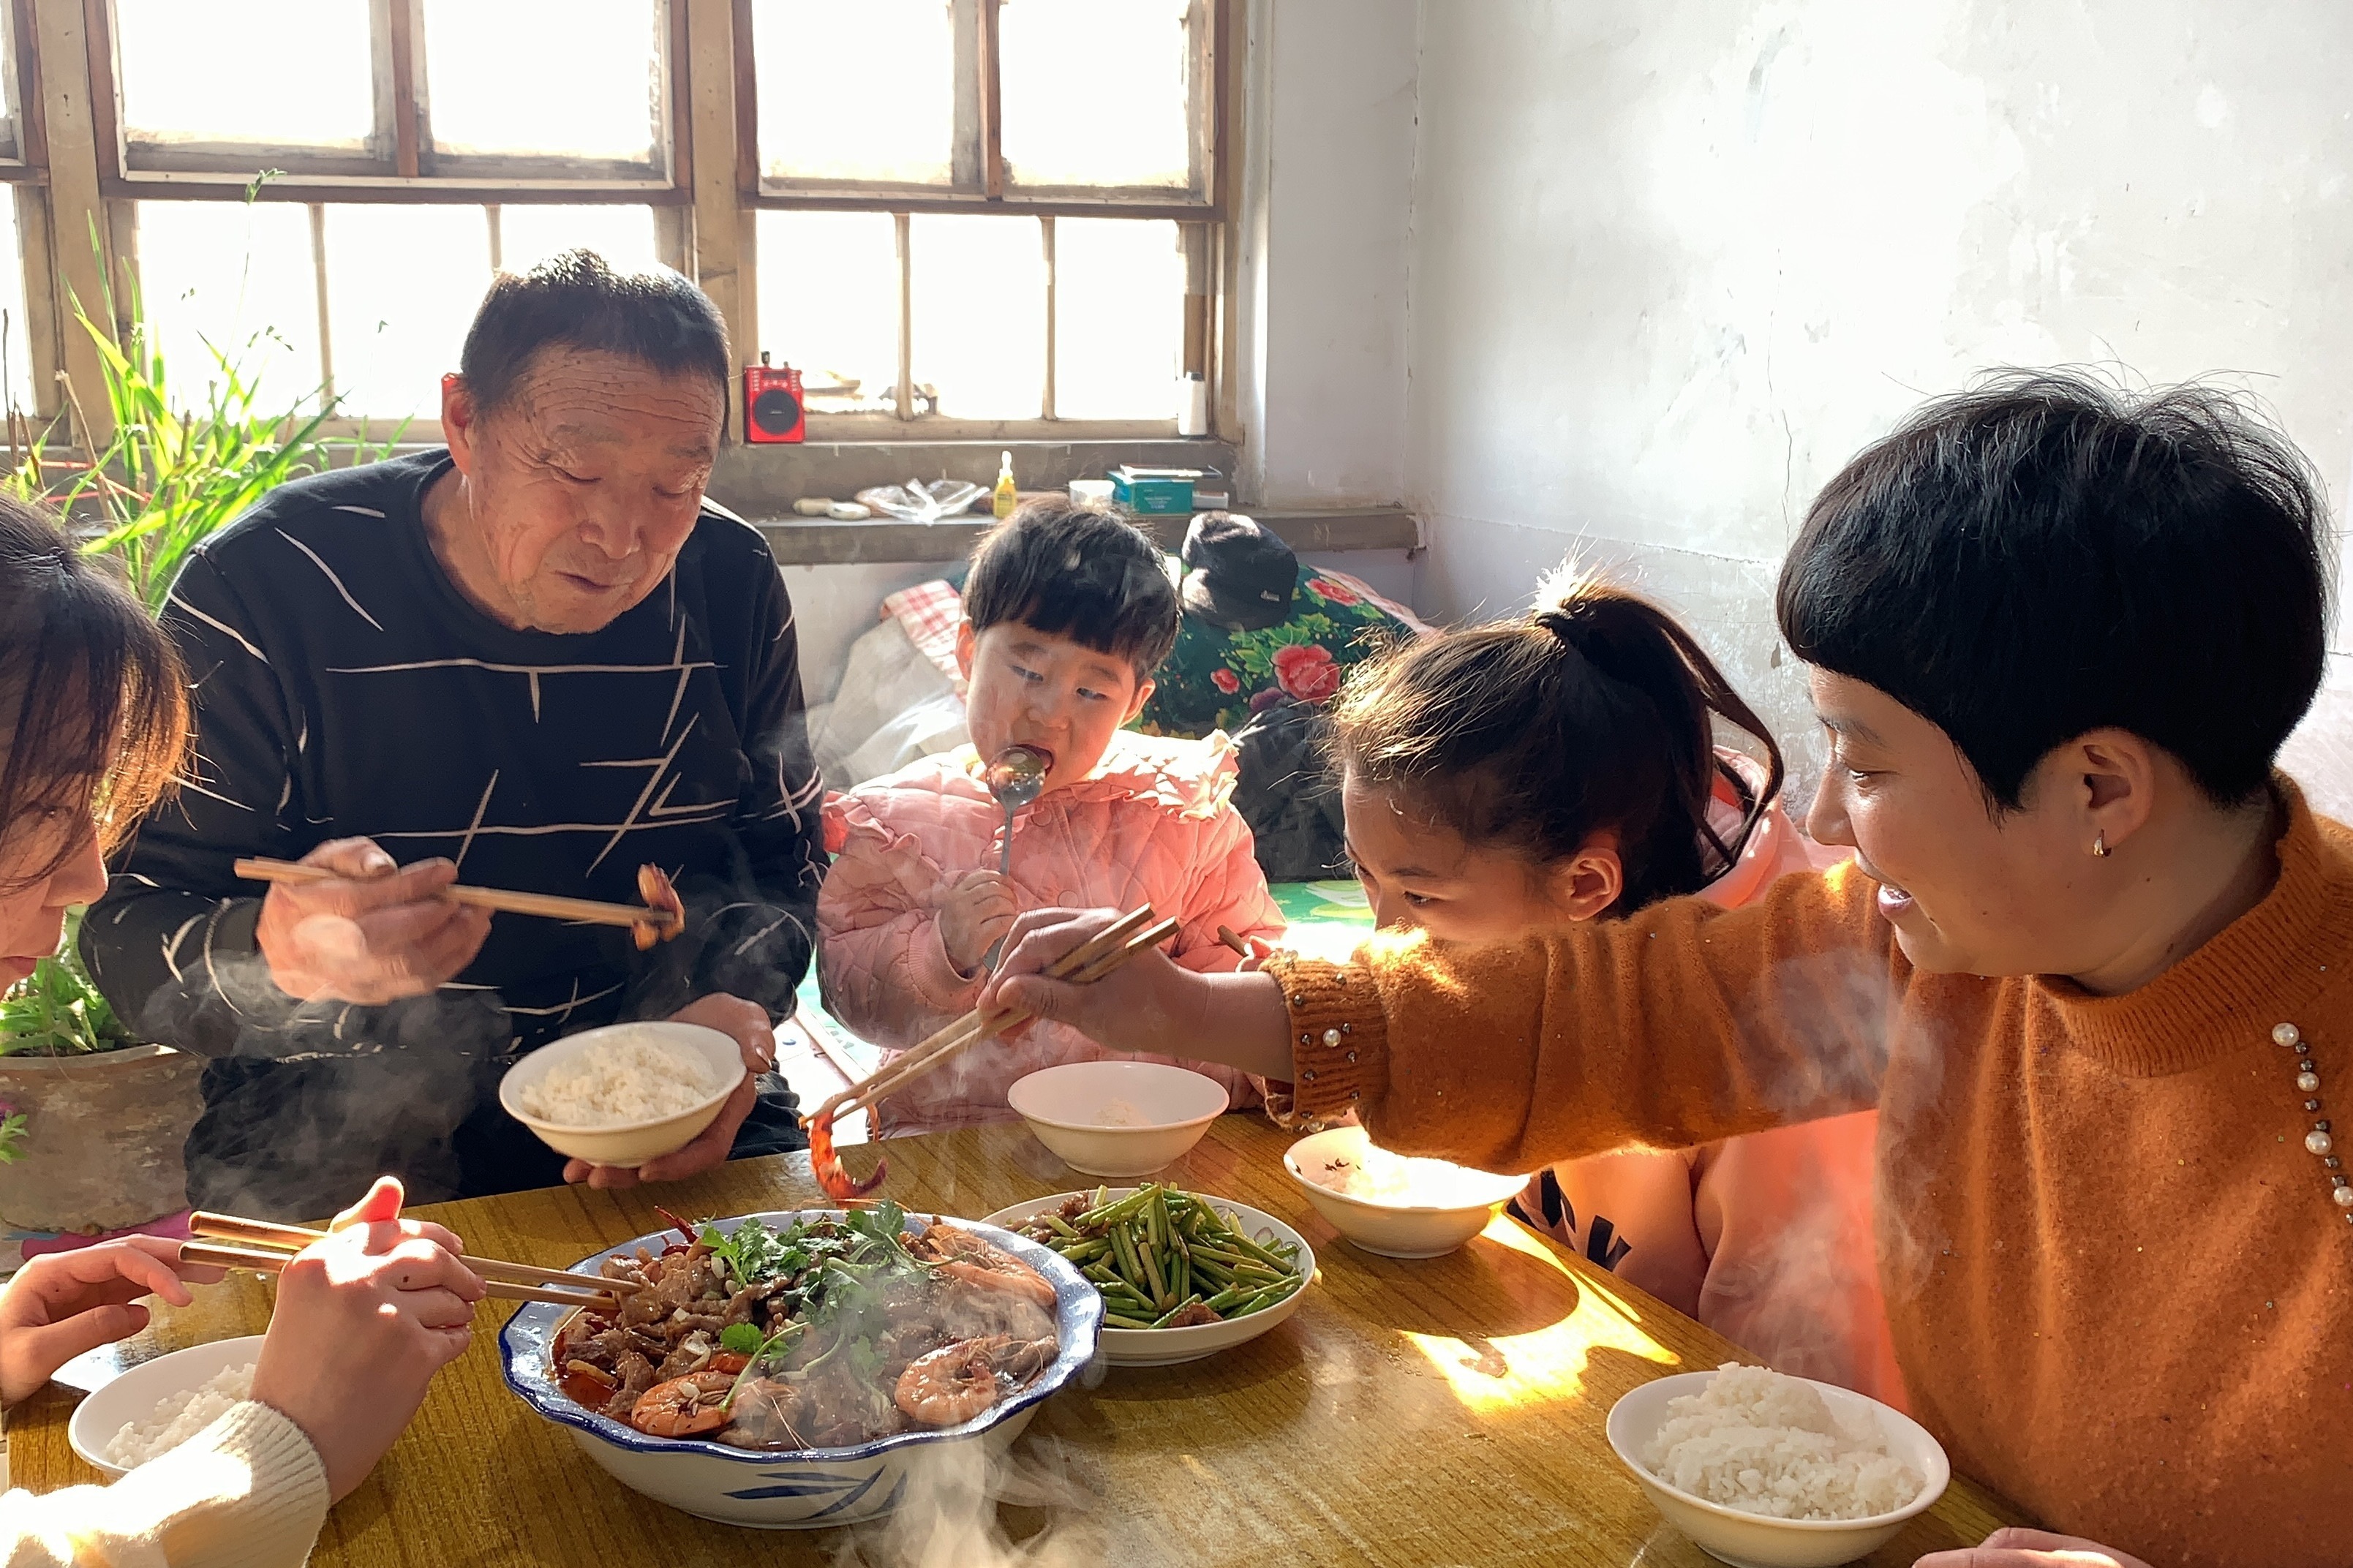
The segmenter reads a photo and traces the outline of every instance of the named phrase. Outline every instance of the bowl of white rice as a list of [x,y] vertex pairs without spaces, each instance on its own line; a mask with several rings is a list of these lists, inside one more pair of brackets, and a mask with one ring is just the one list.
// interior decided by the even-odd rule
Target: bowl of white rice
[[1717,1370],[1660,1377],[1624,1394],[1610,1410],[1606,1431],[1612,1447],[1666,1520],[1713,1557],[1739,1568],[1830,1568],[1864,1557],[1897,1534],[1906,1521],[1933,1505],[1950,1481],[1949,1461],[1938,1444],[1920,1425],[1887,1405],[1836,1385],[1728,1362]]
[[258,1335],[208,1342],[163,1355],[126,1371],[82,1400],[69,1422],[69,1440],[75,1453],[111,1481],[193,1437],[236,1405],[250,1397],[253,1374],[264,1339]]
[[501,1079],[500,1096],[502,1107],[557,1152],[595,1163],[632,1168],[683,1147],[707,1130],[746,1071],[735,1039],[714,1028],[674,1022],[634,1022],[585,1031],[552,1042],[522,1058]]
[[1484,1229],[1503,1205],[1525,1185],[1525,1176],[1500,1174],[1433,1159],[1401,1156],[1373,1144],[1361,1126],[1344,1126],[1315,1133],[1293,1144],[1285,1153],[1284,1166],[1314,1206],[1353,1246],[1381,1256],[1406,1258],[1435,1258],[1456,1251]]

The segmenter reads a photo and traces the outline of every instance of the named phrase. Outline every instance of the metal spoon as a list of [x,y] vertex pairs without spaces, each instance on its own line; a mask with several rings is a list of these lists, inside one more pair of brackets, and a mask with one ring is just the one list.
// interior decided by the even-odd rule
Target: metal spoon
[[[1036,801],[1042,793],[1054,759],[1051,753],[1039,747],[1016,743],[1005,749],[986,767],[984,783],[1005,813],[1004,837],[1000,856],[1000,875],[1009,875],[1011,838],[1017,810]],[[1002,940],[984,957],[984,968],[993,970],[1001,955]]]

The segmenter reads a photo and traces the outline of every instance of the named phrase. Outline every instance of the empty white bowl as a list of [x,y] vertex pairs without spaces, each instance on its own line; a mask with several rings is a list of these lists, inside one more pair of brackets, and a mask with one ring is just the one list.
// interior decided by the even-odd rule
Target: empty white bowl
[[[1103,1326],[1100,1343],[1105,1363],[1113,1366],[1164,1366],[1199,1360],[1263,1335],[1292,1316],[1316,1279],[1316,1264],[1311,1245],[1292,1226],[1267,1213],[1232,1200],[1199,1193],[1200,1200],[1229,1215],[1238,1231],[1262,1244],[1276,1240],[1296,1247],[1303,1284],[1283,1300],[1256,1313],[1229,1321],[1181,1328],[1134,1330]],[[1058,1194],[1017,1204],[987,1216],[982,1223],[1013,1230],[1040,1213],[1060,1211],[1071,1196],[1094,1197],[1091,1192]],[[1112,1188],[1104,1194],[1108,1201],[1126,1196],[1136,1188]]]
[[1607,1440],[1664,1518],[1708,1554],[1736,1568],[1831,1568],[1863,1558],[1897,1534],[1906,1521],[1933,1505],[1950,1483],[1949,1460],[1935,1439],[1915,1421],[1882,1403],[1832,1384],[1808,1380],[1843,1422],[1875,1426],[1890,1455],[1925,1478],[1920,1494],[1901,1510],[1853,1521],[1786,1520],[1738,1510],[1702,1499],[1671,1486],[1645,1466],[1638,1456],[1665,1419],[1669,1400],[1702,1393],[1716,1372],[1704,1371],[1664,1376],[1632,1389],[1613,1405],[1606,1422]]
[[200,1387],[222,1372],[256,1364],[264,1336],[255,1335],[208,1342],[171,1352],[127,1370],[82,1400],[69,1419],[68,1436],[72,1451],[111,1480],[120,1479],[127,1470],[103,1458],[103,1450],[126,1424],[147,1421],[166,1397]]
[[1190,1149],[1230,1103],[1226,1089],[1215,1080],[1187,1069],[1149,1062],[1108,1060],[1061,1064],[1027,1075],[1011,1085],[1008,1100],[1042,1143],[1074,1169],[1088,1174],[1111,1177],[1142,1176],[1163,1169]]
[[1314,1206],[1350,1244],[1377,1255],[1404,1258],[1435,1258],[1457,1250],[1486,1226],[1502,1205],[1525,1186],[1526,1178],[1450,1165],[1443,1202],[1365,1197],[1344,1194],[1314,1179],[1328,1162],[1343,1159],[1361,1163],[1370,1144],[1364,1129],[1349,1125],[1314,1134],[1292,1145],[1283,1157],[1285,1167]]
[[[632,1168],[683,1147],[707,1130],[746,1072],[740,1049],[733,1037],[700,1025],[649,1021],[619,1024],[585,1031],[553,1041],[521,1058],[501,1079],[500,1097],[502,1108],[557,1152],[597,1164]],[[638,1121],[593,1127],[567,1126],[538,1120],[522,1109],[520,1092],[533,1086],[550,1071],[601,1042],[630,1036],[649,1036],[702,1055],[720,1088],[687,1110]]]

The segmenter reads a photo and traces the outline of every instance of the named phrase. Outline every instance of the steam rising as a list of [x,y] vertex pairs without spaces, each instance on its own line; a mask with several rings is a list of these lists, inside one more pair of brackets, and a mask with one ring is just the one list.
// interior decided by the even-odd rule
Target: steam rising
[[[1882,1282],[1891,1297],[1915,1293],[1926,1286],[1934,1260],[1948,1245],[1931,1219],[1930,1189],[1945,1165],[1951,1108],[1942,1104],[1948,1049],[1922,1006],[1905,1007],[1903,984],[1883,952],[1841,952],[1810,954],[1782,962],[1743,1020],[1746,1033],[1761,1047],[1756,1058],[1781,1064],[1756,1087],[1767,1104],[1792,1123],[1877,1107],[1881,1119],[1873,1205]],[[1834,1207],[1826,1198],[1808,1210],[1814,1222],[1791,1227],[1776,1250],[1777,1294],[1842,1300],[1832,1265]],[[1935,976],[1911,976],[1914,993],[1938,984]]]
[[[992,1454],[987,1439],[927,1445],[907,1451],[906,1489],[900,1508],[885,1521],[849,1531],[834,1558],[835,1568],[1097,1568],[1107,1560],[1103,1531],[1085,1512],[1094,1490],[1074,1476],[1065,1449],[1052,1439],[1032,1438],[1012,1449]],[[1015,1507],[1052,1510],[1054,1518],[1034,1536],[1017,1543],[1004,1529],[997,1512],[999,1502]]]

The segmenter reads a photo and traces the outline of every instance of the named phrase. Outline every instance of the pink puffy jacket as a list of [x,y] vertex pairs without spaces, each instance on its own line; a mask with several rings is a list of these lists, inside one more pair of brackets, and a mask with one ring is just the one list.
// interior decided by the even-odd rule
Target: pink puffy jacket
[[[1046,795],[1015,817],[1010,875],[1024,907],[1151,907],[1184,923],[1168,952],[1190,970],[1233,970],[1240,960],[1216,934],[1221,923],[1246,938],[1279,939],[1283,922],[1254,857],[1251,832],[1229,803],[1238,767],[1231,742],[1220,732],[1200,741],[1121,732],[1090,776]],[[974,1006],[985,976],[958,973],[945,953],[935,912],[945,889],[965,872],[996,867],[1004,816],[980,780],[980,759],[968,744],[829,799],[826,808],[828,843],[839,845],[818,901],[820,979],[827,1010],[863,1038],[900,1050],[914,1044]],[[1006,1094],[1016,1079],[1051,1064],[1119,1057],[1068,1026],[1039,1022],[1018,1037],[977,1047],[877,1107],[874,1131],[886,1137],[1012,1119]],[[1237,1108],[1257,1104],[1260,1096],[1247,1076],[1219,1065],[1180,1062],[1225,1084]]]
[[[1518,1202],[1523,1216],[1594,1261],[1725,1335],[1780,1371],[1837,1383],[1902,1408],[1906,1399],[1885,1321],[1872,1227],[1877,1111],[1862,1111],[1674,1151],[1630,1150],[1558,1164],[1535,1180]],[[1778,876],[1833,864],[1841,856],[1801,837],[1776,800],[1760,817],[1737,862],[1697,895],[1727,909],[1753,902]],[[1738,830],[1741,811],[1728,788],[1720,786],[1711,824],[1728,835]],[[1740,755],[1725,753],[1759,788],[1763,771]]]

